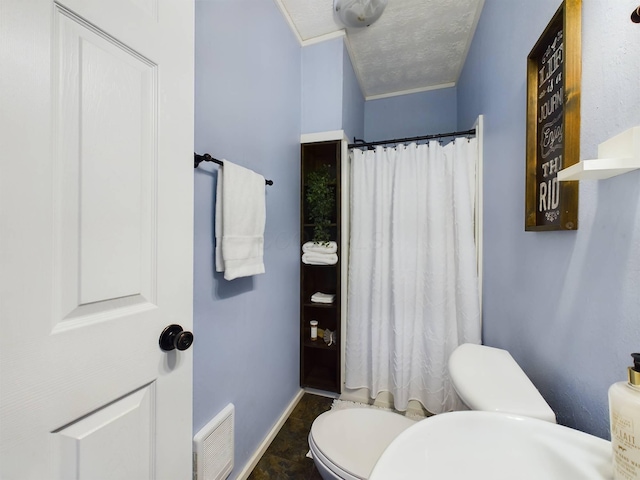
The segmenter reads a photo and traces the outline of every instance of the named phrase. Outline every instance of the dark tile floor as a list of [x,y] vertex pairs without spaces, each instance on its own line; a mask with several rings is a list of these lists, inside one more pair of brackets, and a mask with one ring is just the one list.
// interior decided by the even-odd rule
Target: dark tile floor
[[333,399],[311,394],[306,392],[248,478],[250,480],[323,480],[315,467],[312,459],[305,457],[309,449],[307,437],[314,419],[320,414],[330,409]]

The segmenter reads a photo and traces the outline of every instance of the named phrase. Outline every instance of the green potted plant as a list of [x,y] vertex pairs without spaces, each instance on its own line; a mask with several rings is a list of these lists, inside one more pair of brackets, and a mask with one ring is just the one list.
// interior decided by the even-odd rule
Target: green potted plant
[[313,242],[321,244],[327,244],[330,240],[330,230],[331,216],[333,212],[335,203],[335,197],[334,192],[331,186],[333,179],[328,165],[322,165],[319,169],[309,173],[306,178],[306,199],[309,217],[314,226],[313,233]]

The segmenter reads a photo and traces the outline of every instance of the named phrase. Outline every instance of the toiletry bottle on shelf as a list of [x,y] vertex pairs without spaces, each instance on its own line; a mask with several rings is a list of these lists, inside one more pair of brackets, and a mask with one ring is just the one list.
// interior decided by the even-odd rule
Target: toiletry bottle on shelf
[[310,323],[310,328],[311,332],[310,333],[310,337],[312,341],[316,341],[317,339],[318,322],[315,320],[311,320]]
[[632,353],[634,363],[633,367],[628,367],[628,382],[619,382],[612,385],[609,390],[609,401],[611,437],[613,452],[613,467],[615,480],[640,480],[640,353]]

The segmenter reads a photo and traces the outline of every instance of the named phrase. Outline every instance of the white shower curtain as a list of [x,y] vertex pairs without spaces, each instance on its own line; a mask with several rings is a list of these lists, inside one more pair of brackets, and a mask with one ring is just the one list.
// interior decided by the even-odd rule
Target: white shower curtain
[[409,400],[418,400],[433,414],[462,407],[449,379],[447,365],[449,355],[458,345],[466,342],[480,343],[481,333],[474,223],[477,157],[477,139],[460,138],[444,146],[435,141],[422,145],[411,144],[388,148],[377,147],[375,151],[352,150],[351,207],[351,224],[346,355],[346,387],[350,389],[368,388],[373,399],[384,390],[393,394],[395,408],[405,411]]

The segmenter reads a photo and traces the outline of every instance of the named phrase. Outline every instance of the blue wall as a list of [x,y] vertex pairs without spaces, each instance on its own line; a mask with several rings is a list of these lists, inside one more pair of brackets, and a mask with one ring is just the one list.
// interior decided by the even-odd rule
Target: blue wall
[[[524,232],[525,164],[526,57],[561,2],[557,0],[540,0],[534,7],[522,0],[487,0],[458,87],[458,127],[467,128],[479,114],[485,114],[484,159],[484,343],[510,350],[558,415],[559,422],[607,438],[609,434],[607,390],[611,383],[625,379],[631,351],[640,351],[640,170],[607,180],[580,182],[579,229],[574,232]],[[583,1],[583,25],[581,158],[596,158],[598,144],[620,132],[640,124],[640,57],[637,53],[640,28],[628,19],[638,0]]]
[[342,129],[343,99],[343,38],[337,38],[304,47],[302,51],[302,133],[312,133],[338,130]]
[[[457,87],[446,88],[417,93],[367,101],[365,105],[365,141],[372,141],[419,136],[438,133],[447,133],[457,130]],[[473,122],[463,128],[465,129],[472,128]]]
[[354,137],[362,139],[364,136],[364,122],[365,100],[360,88],[346,45],[343,45],[343,93],[342,128],[351,143]]
[[340,37],[304,47],[302,51],[302,114],[301,127],[303,133],[313,133],[340,130],[344,130],[348,138],[355,136],[362,137],[364,133],[364,115],[365,101],[360,89],[355,72],[342,37]]
[[217,166],[203,163],[195,172],[194,327],[194,433],[231,401],[236,407],[235,469],[232,478],[242,469],[299,390],[298,295],[299,269],[299,153],[301,106],[301,48],[274,2],[261,0],[196,1],[196,39],[195,150],[200,153],[207,152],[255,170],[275,182],[266,192],[267,216],[265,238],[265,274],[227,282],[213,270],[213,217]]

